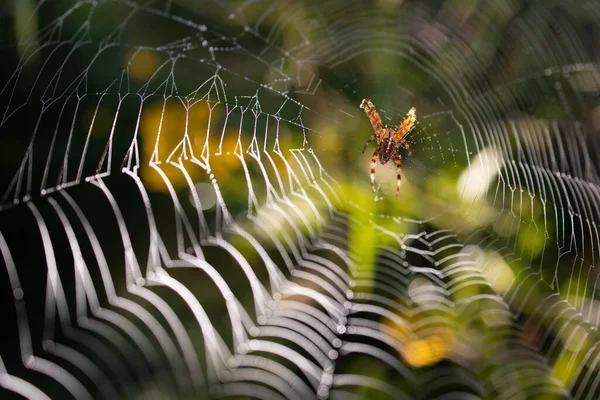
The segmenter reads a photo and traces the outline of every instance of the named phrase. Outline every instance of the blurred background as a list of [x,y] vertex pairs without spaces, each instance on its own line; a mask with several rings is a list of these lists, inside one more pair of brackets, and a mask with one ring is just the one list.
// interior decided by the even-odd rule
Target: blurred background
[[[600,395],[598,259],[600,255],[599,102],[600,5],[595,2],[450,0],[446,1],[358,1],[12,0],[0,5],[0,297],[3,320],[0,329],[0,387],[2,398],[246,398],[597,399]],[[413,154],[401,148],[402,184],[397,198],[395,162],[376,165],[375,192],[371,191],[370,162],[376,143],[361,152],[373,129],[360,105],[363,98],[371,98],[385,126],[397,129],[411,107],[416,107],[417,125],[406,137]]]

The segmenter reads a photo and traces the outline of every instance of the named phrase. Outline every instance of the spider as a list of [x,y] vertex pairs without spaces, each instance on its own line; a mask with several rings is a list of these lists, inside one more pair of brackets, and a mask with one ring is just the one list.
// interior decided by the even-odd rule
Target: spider
[[405,119],[399,127],[397,131],[391,128],[383,127],[381,119],[378,113],[370,99],[366,98],[361,101],[360,108],[364,109],[375,131],[368,139],[361,153],[363,153],[371,142],[376,138],[378,147],[374,152],[372,156],[370,173],[371,177],[371,186],[374,193],[376,188],[374,182],[375,174],[375,168],[377,157],[379,157],[379,162],[383,165],[389,161],[392,155],[394,155],[397,167],[397,180],[396,197],[398,196],[401,180],[401,168],[402,160],[397,151],[402,145],[408,152],[408,157],[412,156],[412,151],[404,138],[413,128],[416,121],[416,107],[410,109]]

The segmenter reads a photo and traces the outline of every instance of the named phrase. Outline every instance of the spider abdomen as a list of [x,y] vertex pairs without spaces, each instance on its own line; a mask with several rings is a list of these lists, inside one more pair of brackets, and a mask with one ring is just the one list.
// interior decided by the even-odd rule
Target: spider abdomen
[[379,161],[382,165],[387,163],[395,153],[397,147],[393,141],[389,138],[385,138],[380,142],[378,150],[378,157]]

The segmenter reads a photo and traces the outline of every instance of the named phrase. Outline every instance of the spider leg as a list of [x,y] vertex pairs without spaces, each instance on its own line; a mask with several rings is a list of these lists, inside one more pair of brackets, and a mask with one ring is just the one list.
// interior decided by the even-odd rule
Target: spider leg
[[401,182],[401,157],[397,154],[399,153],[394,153],[395,159],[397,166],[397,180],[396,197],[398,196]]
[[394,135],[393,139],[396,143],[400,143],[400,142],[413,128],[417,118],[416,115],[416,108],[412,107],[407,114],[407,116],[398,129]]
[[378,150],[375,150],[372,156],[371,163],[370,175],[371,177],[371,183],[372,191],[375,192],[374,178],[375,176],[375,168]]
[[383,127],[381,119],[378,113],[370,99],[366,98],[361,102],[360,108],[364,109],[364,110],[370,121],[375,131],[377,132],[382,131]]
[[368,146],[376,137],[376,132],[374,132],[369,138],[366,143],[362,151],[363,154],[364,152]]

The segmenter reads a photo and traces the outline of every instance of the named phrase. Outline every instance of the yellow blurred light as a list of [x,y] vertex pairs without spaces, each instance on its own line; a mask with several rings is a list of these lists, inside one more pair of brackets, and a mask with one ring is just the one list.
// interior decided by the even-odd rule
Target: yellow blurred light
[[[429,327],[428,329],[429,333],[420,334],[411,330],[419,320],[411,321],[407,320],[398,321],[386,320],[381,328],[382,333],[391,337],[397,342],[396,349],[401,355],[405,363],[413,367],[423,367],[435,364],[441,360],[448,357],[452,354],[458,354],[455,349],[459,342],[454,331],[445,326]],[[426,318],[425,314],[421,313],[417,319]]]
[[[211,150],[209,157],[209,163],[211,171],[217,178],[221,178],[227,175],[232,171],[241,167],[241,163],[235,152],[239,133],[238,130],[227,130],[222,141],[221,151],[217,153],[220,137],[209,137],[209,147]],[[205,137],[198,136],[194,142],[200,150],[204,145]],[[246,135],[243,131],[242,136]]]
[[[141,152],[142,164],[146,165],[151,161],[164,163],[170,155],[174,156],[171,161],[177,162],[181,156],[182,161],[193,156],[198,157],[202,152],[204,142],[206,138],[209,113],[208,107],[202,102],[188,110],[177,100],[171,99],[164,102],[163,100],[157,101],[144,109],[140,120]],[[160,175],[150,168],[141,168],[140,175],[146,186],[151,191],[168,191]],[[176,190],[187,187],[185,176],[174,168],[165,168],[161,167]],[[186,169],[193,180],[197,179],[201,171],[200,167]],[[215,108],[212,115],[214,121],[217,113]],[[186,126],[187,119],[187,136],[189,140],[185,140]],[[199,142],[203,145],[194,145]]]
[[148,50],[132,50],[126,57],[126,61],[128,64],[129,73],[131,77],[139,81],[145,81],[151,78],[158,68],[159,60],[155,52]]
[[447,357],[454,344],[454,336],[449,332],[443,336],[439,334],[433,335],[427,338],[413,340],[407,343],[403,351],[403,357],[407,364],[413,367],[423,367],[432,365]]

